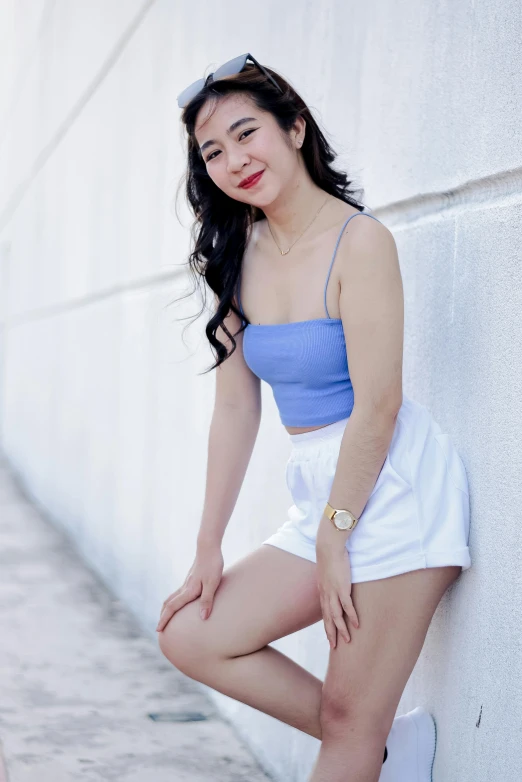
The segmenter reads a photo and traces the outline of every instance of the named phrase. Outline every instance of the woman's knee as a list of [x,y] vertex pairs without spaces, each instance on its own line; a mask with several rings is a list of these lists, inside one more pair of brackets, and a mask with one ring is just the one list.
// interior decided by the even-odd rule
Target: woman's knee
[[351,697],[345,693],[341,694],[323,687],[319,716],[323,738],[327,736],[333,737],[350,735],[362,740],[366,738],[378,742],[386,739],[390,731],[394,716],[386,713],[382,706],[376,707],[369,698],[362,698],[355,694]]
[[197,678],[197,670],[208,658],[212,648],[207,630],[204,625],[206,620],[202,620],[199,614],[198,601],[192,601],[181,608],[173,615],[163,630],[158,635],[158,641],[161,651],[174,666],[187,675],[193,678]]

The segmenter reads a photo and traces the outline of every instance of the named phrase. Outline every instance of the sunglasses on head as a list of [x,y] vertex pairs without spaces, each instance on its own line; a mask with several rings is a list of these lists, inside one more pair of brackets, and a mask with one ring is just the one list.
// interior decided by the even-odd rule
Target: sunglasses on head
[[183,108],[194,98],[207,83],[240,73],[244,68],[248,60],[252,61],[274,85],[279,91],[284,92],[271,75],[267,71],[249,52],[234,58],[220,66],[216,71],[210,74],[205,78],[201,78],[197,80],[184,89],[177,97],[178,108]]

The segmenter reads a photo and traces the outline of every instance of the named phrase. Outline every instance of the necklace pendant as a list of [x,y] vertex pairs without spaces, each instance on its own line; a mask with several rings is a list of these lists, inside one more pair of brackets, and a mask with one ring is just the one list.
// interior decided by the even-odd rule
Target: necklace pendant
[[285,251],[281,250],[280,252],[282,256],[288,254],[288,252],[289,252],[291,248],[289,248]]

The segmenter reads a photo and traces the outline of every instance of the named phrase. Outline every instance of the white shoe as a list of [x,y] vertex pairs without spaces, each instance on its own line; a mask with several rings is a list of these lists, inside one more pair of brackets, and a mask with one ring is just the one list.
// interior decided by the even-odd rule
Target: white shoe
[[433,782],[432,775],[436,744],[436,724],[431,714],[421,707],[417,707],[408,713],[395,718],[386,743],[388,753],[379,778],[379,782]]

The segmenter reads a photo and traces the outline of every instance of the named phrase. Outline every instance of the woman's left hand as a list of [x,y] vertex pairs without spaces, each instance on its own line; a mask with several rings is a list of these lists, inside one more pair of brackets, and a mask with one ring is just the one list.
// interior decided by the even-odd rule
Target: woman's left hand
[[349,553],[345,545],[339,545],[339,541],[316,545],[317,563],[317,579],[324,624],[331,648],[335,648],[337,643],[337,632],[346,642],[350,642],[350,637],[346,615],[355,628],[359,628],[359,621],[351,597],[351,571]]

